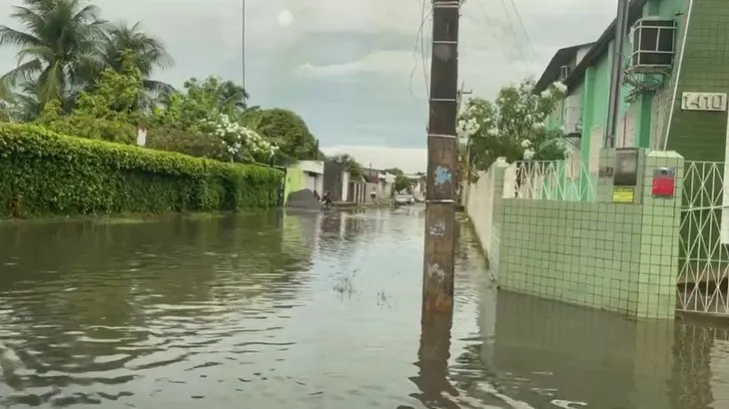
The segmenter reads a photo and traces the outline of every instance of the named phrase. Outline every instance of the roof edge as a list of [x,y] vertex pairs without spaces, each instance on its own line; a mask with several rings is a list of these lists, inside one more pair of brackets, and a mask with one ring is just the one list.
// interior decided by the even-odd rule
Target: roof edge
[[550,85],[550,79],[557,68],[562,66],[561,61],[564,59],[559,57],[567,57],[571,54],[574,55],[581,49],[593,45],[593,42],[588,42],[559,49],[555,53],[543,72],[541,76],[534,86],[535,92],[540,92],[545,89]]
[[[565,79],[564,84],[570,89],[574,87],[583,77],[587,69],[599,60],[609,49],[610,42],[615,39],[615,35],[617,19],[613,19],[609,25],[569,76]],[[629,5],[628,14],[628,20],[629,24],[642,16],[642,11],[643,7],[649,0],[632,0]],[[635,15],[640,11],[640,16]]]

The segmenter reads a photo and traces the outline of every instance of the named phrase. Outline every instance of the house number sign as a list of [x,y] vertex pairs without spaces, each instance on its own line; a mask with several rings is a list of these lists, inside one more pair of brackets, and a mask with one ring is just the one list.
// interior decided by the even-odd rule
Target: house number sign
[[727,110],[727,93],[708,93],[684,92],[682,95],[682,102],[681,109],[685,111],[704,111],[723,112]]

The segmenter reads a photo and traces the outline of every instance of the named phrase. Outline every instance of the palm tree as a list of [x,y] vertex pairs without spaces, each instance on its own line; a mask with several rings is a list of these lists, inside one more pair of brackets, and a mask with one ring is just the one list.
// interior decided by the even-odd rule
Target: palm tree
[[165,69],[173,66],[173,59],[167,52],[163,44],[159,39],[141,32],[141,24],[138,22],[131,26],[122,23],[114,25],[108,27],[103,45],[102,56],[105,68],[111,68],[119,72],[121,72],[126,52],[132,52],[134,63],[143,75],[146,89],[151,92],[164,95],[175,90],[172,86],[162,82],[151,80],[150,76],[158,69]]
[[242,111],[247,110],[247,100],[250,96],[242,86],[236,84],[231,81],[225,81],[219,85],[219,93],[221,108],[230,108]]
[[14,45],[21,49],[17,54],[18,66],[0,78],[10,86],[16,86],[22,83],[34,83],[34,91],[42,105],[55,97],[65,101],[69,94],[88,83],[90,73],[96,72],[102,62],[99,58],[98,47],[104,21],[99,18],[99,8],[82,0],[25,0],[23,6],[16,6],[11,16],[19,21],[23,31],[0,24],[0,45]]

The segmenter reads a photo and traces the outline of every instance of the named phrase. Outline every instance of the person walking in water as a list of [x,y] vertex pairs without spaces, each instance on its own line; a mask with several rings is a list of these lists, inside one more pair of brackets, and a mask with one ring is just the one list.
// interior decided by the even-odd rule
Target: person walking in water
[[331,199],[330,194],[328,191],[324,193],[321,203],[322,203],[322,209],[327,210],[329,210],[331,202]]
[[371,200],[373,205],[377,203],[377,193],[375,188],[373,188],[370,194]]

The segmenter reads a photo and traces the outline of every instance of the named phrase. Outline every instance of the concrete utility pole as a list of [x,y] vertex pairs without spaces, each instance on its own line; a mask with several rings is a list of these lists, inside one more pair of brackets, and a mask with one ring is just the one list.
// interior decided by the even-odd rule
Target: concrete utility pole
[[458,164],[458,142],[456,131],[458,96],[458,45],[460,12],[458,0],[432,0],[433,12],[433,31],[428,133],[428,166],[426,200],[426,221],[423,282],[423,317],[437,312],[452,315],[453,307],[455,242],[456,234],[455,212],[456,204],[456,172]]
[[623,82],[624,46],[624,39],[627,29],[629,4],[629,0],[618,0],[618,7],[616,20],[614,49],[613,50],[613,55],[610,92],[609,97],[609,108],[607,122],[607,128],[604,134],[604,147],[609,148],[615,147],[618,127],[618,114],[620,103],[620,90]]

